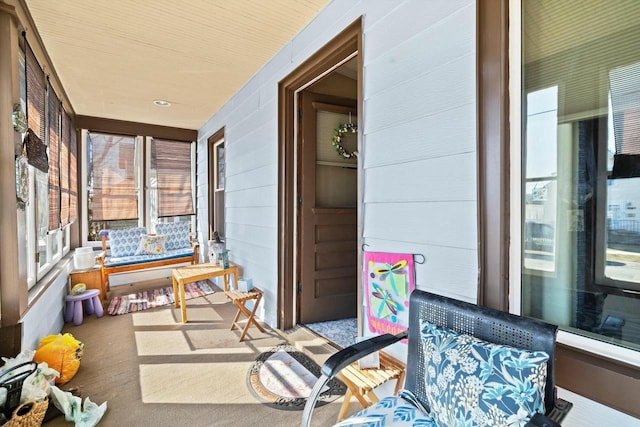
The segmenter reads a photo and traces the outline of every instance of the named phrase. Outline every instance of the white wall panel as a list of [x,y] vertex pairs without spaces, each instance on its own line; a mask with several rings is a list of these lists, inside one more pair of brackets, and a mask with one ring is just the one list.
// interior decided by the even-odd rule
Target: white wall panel
[[400,44],[394,49],[372,60],[368,59],[365,69],[365,78],[367,82],[367,98],[373,97],[378,91],[391,89],[396,85],[413,80],[425,74],[431,73],[435,69],[462,56],[475,53],[475,39],[474,28],[468,25],[469,20],[475,20],[475,10],[470,4],[456,13],[441,20],[432,27],[427,28],[422,32]]
[[34,304],[26,313],[21,320],[23,327],[23,334],[21,346],[21,351],[30,350],[36,350],[39,346],[41,339],[48,335],[60,333],[64,325],[64,320],[63,315],[65,304],[65,298],[68,293],[68,273],[72,267],[72,261],[62,266],[58,276],[53,282],[43,293]]
[[[291,42],[292,47],[291,58],[295,63],[299,63],[301,58],[305,59],[314,53],[330,40],[332,37],[327,38],[327,35],[338,29],[335,33],[336,34],[356,20],[362,14],[362,1],[355,2],[352,0],[334,0],[332,3],[328,4],[318,16],[305,27]],[[376,7],[375,3],[372,7]]]
[[273,225],[277,220],[277,210],[273,207],[254,207],[232,208],[228,207],[225,209],[226,221],[228,223],[232,223],[248,225],[253,225],[265,227],[273,227]]
[[228,234],[233,235],[234,243],[240,243],[255,246],[255,250],[272,250],[272,239],[276,238],[277,230],[272,227],[268,227],[242,224],[228,223],[226,230]]
[[[475,2],[468,0],[452,0],[440,1],[408,0],[392,11],[382,19],[377,20],[367,31],[365,35],[366,49],[365,64],[381,55],[393,50],[399,44],[421,33],[438,22],[455,13],[460,9]],[[446,43],[446,40],[441,40],[440,43]]]
[[365,181],[365,203],[373,202],[382,203],[427,201],[475,201],[477,192],[475,187],[476,179],[476,157],[474,152],[460,155],[438,158],[414,160],[387,166],[367,169]]
[[364,136],[363,169],[360,174],[364,182],[364,237],[373,250],[419,251],[429,258],[429,262],[418,268],[434,288],[473,300],[477,279],[477,266],[475,154],[475,9],[471,0],[432,1],[416,0],[334,0],[259,71],[200,130],[197,190],[200,228],[207,229],[207,190],[206,138],[224,125],[227,161],[225,190],[227,247],[231,250],[231,257],[265,292],[265,303],[257,313],[273,326],[277,320],[278,181],[278,83],[357,18],[363,15],[364,98],[365,102],[361,132]]
[[411,159],[424,159],[442,157],[476,151],[476,145],[475,103],[469,103],[460,107],[442,111],[430,116],[420,118],[411,122],[400,124],[371,133],[365,135],[364,145],[365,149],[363,161],[366,169],[377,166],[401,163]]
[[476,201],[467,202],[414,202],[392,203],[369,203],[365,204],[364,232],[365,244],[368,238],[398,240],[419,244],[425,244],[468,249],[476,249],[477,245],[476,214]]
[[251,188],[229,192],[230,191],[225,192],[225,206],[234,208],[247,207],[276,207],[277,197],[277,185],[266,185],[264,186]]
[[272,163],[266,165],[234,175],[228,176],[225,181],[225,191],[233,191],[257,187],[262,187],[268,185],[277,185],[277,165]]
[[415,120],[417,118],[436,114],[439,112],[474,102],[475,98],[475,55],[468,54],[453,61],[440,65],[432,71],[417,78],[403,82],[379,93],[374,97],[369,97],[365,89],[365,97],[364,114],[367,133]]

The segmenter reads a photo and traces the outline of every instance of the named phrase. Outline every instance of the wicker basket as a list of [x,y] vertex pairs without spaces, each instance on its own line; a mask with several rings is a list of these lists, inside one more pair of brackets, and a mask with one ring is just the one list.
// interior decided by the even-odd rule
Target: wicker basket
[[34,401],[26,402],[20,405],[15,409],[11,418],[2,427],[37,427],[41,426],[46,412],[48,408],[48,400],[47,399],[38,402]]

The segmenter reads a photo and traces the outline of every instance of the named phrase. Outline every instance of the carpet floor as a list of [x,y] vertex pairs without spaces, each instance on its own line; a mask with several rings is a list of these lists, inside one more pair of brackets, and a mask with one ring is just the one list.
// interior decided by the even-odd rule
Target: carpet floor
[[[220,290],[213,294],[188,300],[187,307],[190,322],[182,325],[180,309],[170,305],[132,313],[125,316],[86,316],[80,327],[67,322],[62,332],[69,332],[85,344],[79,371],[71,381],[61,387],[65,389],[75,388],[81,396],[88,397],[98,405],[107,402],[107,409],[99,427],[144,426],[158,427],[182,425],[195,427],[206,426],[244,427],[249,426],[294,426],[300,424],[302,411],[279,411],[258,401],[249,390],[246,383],[247,372],[259,355],[286,340],[309,354],[320,365],[336,350],[323,340],[303,327],[279,333],[267,327],[265,334],[252,327],[245,341],[239,342],[240,330],[229,331],[236,309]],[[313,416],[313,425],[334,425],[343,397],[316,409]],[[46,427],[67,427],[71,424],[61,416],[47,422]],[[354,399],[349,412],[353,413],[362,408]],[[127,294],[137,289],[127,288]]]

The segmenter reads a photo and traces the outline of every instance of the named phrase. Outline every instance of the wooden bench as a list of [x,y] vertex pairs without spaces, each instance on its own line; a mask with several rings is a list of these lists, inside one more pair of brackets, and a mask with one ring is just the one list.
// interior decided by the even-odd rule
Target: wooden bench
[[109,275],[113,273],[119,273],[137,271],[154,268],[187,263],[196,265],[199,261],[199,244],[187,233],[190,247],[183,250],[171,250],[166,253],[152,256],[146,255],[117,257],[111,257],[109,252],[110,244],[108,230],[104,230],[100,233],[102,244],[102,253],[96,258],[101,268],[101,277],[103,289],[107,291],[110,289],[109,282]]

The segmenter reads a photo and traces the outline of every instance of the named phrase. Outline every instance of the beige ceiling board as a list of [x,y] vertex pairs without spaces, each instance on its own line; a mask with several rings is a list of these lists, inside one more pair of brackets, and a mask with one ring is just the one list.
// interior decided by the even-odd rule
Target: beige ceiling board
[[[134,1],[130,0],[25,0],[48,53],[77,114],[91,116],[192,129],[198,129],[253,75],[309,22],[331,0],[187,0],[183,1],[153,0]],[[157,107],[152,103],[156,98],[171,101],[172,107]]]

